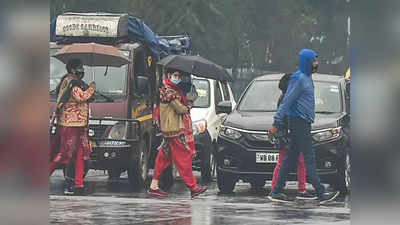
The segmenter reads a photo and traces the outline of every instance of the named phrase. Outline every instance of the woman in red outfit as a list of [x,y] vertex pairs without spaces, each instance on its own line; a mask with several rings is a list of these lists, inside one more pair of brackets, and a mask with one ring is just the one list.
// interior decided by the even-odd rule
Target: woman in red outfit
[[160,103],[158,107],[159,115],[158,122],[164,138],[163,143],[159,148],[159,151],[155,163],[155,168],[152,182],[147,194],[157,197],[168,197],[168,194],[159,188],[159,180],[164,170],[173,162],[186,185],[190,189],[192,198],[206,191],[208,187],[199,187],[192,171],[192,161],[195,151],[195,146],[192,128],[192,123],[190,115],[190,110],[193,103],[188,101],[183,91],[178,85],[181,81],[181,75],[178,71],[173,73],[164,78],[162,87],[160,89]]
[[[298,192],[296,196],[297,199],[304,199],[302,200],[311,199],[317,199],[317,197],[308,193],[306,190],[306,169],[304,160],[302,152],[300,153],[298,163],[297,172],[298,188]],[[287,153],[287,149],[285,145],[286,144],[282,144],[280,149],[278,162],[275,167],[273,175],[272,183],[271,188],[271,192],[274,190],[282,163],[284,158]],[[281,79],[279,83],[279,87],[282,93],[278,101],[278,108],[280,103],[284,97],[287,90],[291,74],[285,74]],[[282,136],[287,136],[287,121],[286,118],[281,126],[280,134],[281,133],[285,134]],[[283,142],[285,141],[280,141]]]
[[83,195],[83,178],[85,162],[90,156],[90,151],[88,135],[88,127],[89,101],[95,92],[96,86],[93,81],[86,90],[87,85],[82,80],[84,73],[83,63],[78,59],[71,59],[66,66],[68,74],[64,76],[57,89],[57,106],[55,115],[57,119],[57,129],[55,137],[53,137],[51,145],[52,151],[52,155],[49,174],[51,176],[57,166],[61,164],[69,165],[73,160],[75,163],[75,187],[74,194],[79,195]]

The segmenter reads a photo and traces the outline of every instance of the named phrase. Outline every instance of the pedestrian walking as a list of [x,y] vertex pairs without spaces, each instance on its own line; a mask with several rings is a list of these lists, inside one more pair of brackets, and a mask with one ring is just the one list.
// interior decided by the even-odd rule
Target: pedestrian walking
[[[280,148],[278,161],[274,169],[272,183],[271,188],[271,192],[273,192],[276,185],[276,183],[283,159],[287,153],[288,135],[287,128],[288,130],[288,123],[286,115],[280,124],[278,133],[280,133],[279,137],[280,141]],[[306,169],[304,161],[303,155],[300,151],[300,154],[298,160],[297,172],[298,188],[298,192],[295,198],[302,200],[308,200],[317,199],[317,197],[311,194],[306,191]],[[279,109],[279,106],[284,97],[288,87],[290,78],[292,75],[291,73],[287,73],[281,78],[279,82],[279,88],[282,92],[281,96],[279,97],[277,106]]]
[[272,136],[276,133],[281,123],[286,115],[288,116],[289,142],[289,147],[287,155],[283,159],[275,187],[268,197],[271,201],[286,202],[290,199],[282,192],[285,185],[289,171],[296,166],[299,157],[299,153],[303,152],[307,175],[316,191],[317,196],[321,203],[335,199],[338,196],[339,192],[330,193],[325,190],[324,186],[320,183],[320,179],[316,171],[315,153],[312,147],[311,125],[314,121],[315,115],[315,108],[314,85],[312,79],[312,73],[316,73],[318,66],[318,56],[315,51],[308,49],[302,49],[299,54],[299,70],[291,76],[288,89],[279,107],[275,116],[273,125],[269,132]]
[[65,164],[67,167],[71,163],[75,163],[75,187],[73,191],[75,195],[84,195],[83,189],[84,187],[83,181],[85,161],[89,160],[91,151],[89,146],[88,131],[89,102],[96,90],[96,85],[94,81],[88,86],[82,79],[84,76],[84,69],[81,60],[77,59],[72,59],[67,62],[66,68],[68,73],[62,79],[56,90],[57,94],[57,106],[54,116],[57,120],[57,127],[55,137],[53,137],[51,145],[52,149],[52,154],[49,172],[50,177],[59,164]]
[[159,124],[163,137],[163,143],[159,148],[158,154],[155,163],[154,176],[147,194],[157,197],[168,197],[168,194],[159,188],[159,180],[164,170],[173,162],[184,182],[191,192],[191,197],[193,198],[206,191],[208,187],[199,187],[192,171],[192,161],[195,151],[195,147],[190,110],[193,105],[193,101],[188,101],[183,90],[178,86],[182,80],[182,76],[179,71],[171,74],[164,78],[162,87],[160,89],[160,102],[158,112],[159,110]]

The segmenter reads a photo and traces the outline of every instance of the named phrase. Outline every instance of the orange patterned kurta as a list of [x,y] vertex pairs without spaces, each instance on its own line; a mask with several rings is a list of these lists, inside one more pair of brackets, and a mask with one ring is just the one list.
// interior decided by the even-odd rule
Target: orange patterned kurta
[[[62,126],[73,127],[82,127],[87,126],[88,122],[89,112],[89,105],[88,100],[92,97],[95,92],[94,88],[90,87],[84,92],[79,86],[74,86],[71,91],[71,95],[68,100],[62,108],[57,123]],[[68,75],[63,81],[60,91],[59,98],[60,98],[62,94],[68,87],[72,79],[78,79],[72,75]]]

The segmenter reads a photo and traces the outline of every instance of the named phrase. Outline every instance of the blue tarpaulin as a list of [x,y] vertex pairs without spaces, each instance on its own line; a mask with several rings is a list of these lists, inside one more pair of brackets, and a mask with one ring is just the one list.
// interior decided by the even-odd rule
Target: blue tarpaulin
[[[151,50],[154,55],[162,58],[171,54],[185,54],[190,48],[191,44],[191,40],[188,35],[177,38],[170,40],[161,37],[154,33],[142,20],[132,16],[129,16],[128,21],[128,38],[142,43],[148,46]],[[54,19],[50,25],[50,42],[57,42],[62,40],[66,37],[58,36],[56,34],[56,27],[57,19]],[[70,41],[75,42],[104,42],[104,38],[88,37],[68,37]]]

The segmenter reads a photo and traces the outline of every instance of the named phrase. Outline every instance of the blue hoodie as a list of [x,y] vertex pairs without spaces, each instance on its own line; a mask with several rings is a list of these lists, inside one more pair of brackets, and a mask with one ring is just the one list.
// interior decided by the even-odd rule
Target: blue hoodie
[[273,126],[279,129],[279,125],[283,118],[287,115],[294,117],[299,117],[305,120],[310,123],[314,123],[315,113],[315,108],[314,87],[313,82],[311,77],[312,65],[314,59],[318,56],[317,53],[312,50],[308,49],[302,49],[299,54],[299,71],[292,75],[289,84],[288,89],[280,105],[274,118]]

